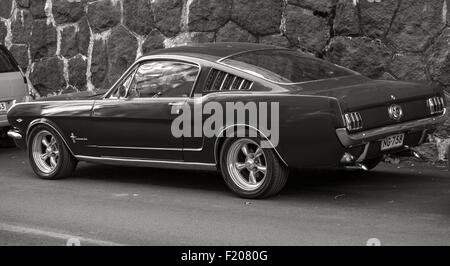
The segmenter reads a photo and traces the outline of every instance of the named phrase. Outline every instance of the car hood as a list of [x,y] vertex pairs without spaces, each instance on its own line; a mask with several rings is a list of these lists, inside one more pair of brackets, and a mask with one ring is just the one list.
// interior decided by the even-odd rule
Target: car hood
[[317,95],[337,98],[344,109],[358,109],[365,107],[375,106],[389,102],[400,102],[436,95],[442,91],[435,86],[426,82],[411,82],[399,81],[373,80],[360,76],[352,76],[343,78],[326,80],[304,83],[299,85],[297,92],[303,94]]
[[53,96],[42,98],[41,97],[40,101],[58,101],[79,100],[93,100],[101,98],[108,91],[106,90],[97,90],[95,91],[87,91],[71,93],[63,94],[57,96]]

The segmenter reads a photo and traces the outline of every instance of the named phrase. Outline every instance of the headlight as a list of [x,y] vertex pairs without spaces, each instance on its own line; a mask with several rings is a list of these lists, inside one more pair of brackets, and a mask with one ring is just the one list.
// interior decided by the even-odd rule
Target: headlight
[[351,113],[347,113],[344,115],[348,131],[354,131],[359,130],[363,128],[363,123],[361,114],[358,112],[355,112]]
[[443,98],[444,97],[432,97],[427,100],[427,105],[432,115],[437,114],[443,113],[445,108],[445,102]]

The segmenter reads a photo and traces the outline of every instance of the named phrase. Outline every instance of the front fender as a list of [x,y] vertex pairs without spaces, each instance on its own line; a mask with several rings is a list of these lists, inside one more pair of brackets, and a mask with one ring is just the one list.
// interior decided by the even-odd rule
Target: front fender
[[46,118],[40,118],[32,121],[28,126],[25,137],[26,143],[28,145],[29,141],[30,134],[35,127],[39,125],[44,125],[49,127],[55,131],[63,141],[66,146],[72,155],[75,156],[69,144],[70,140],[66,138],[62,132],[63,132],[58,126],[57,124]]

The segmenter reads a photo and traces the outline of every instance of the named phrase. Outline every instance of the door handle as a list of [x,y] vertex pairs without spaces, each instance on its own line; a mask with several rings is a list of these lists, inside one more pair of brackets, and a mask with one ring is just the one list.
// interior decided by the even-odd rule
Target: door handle
[[[173,110],[172,114],[179,115],[180,113],[180,111],[185,104],[186,102],[182,101],[184,102],[172,102],[168,104],[168,105],[172,107],[172,112]],[[173,108],[174,107],[176,108]]]

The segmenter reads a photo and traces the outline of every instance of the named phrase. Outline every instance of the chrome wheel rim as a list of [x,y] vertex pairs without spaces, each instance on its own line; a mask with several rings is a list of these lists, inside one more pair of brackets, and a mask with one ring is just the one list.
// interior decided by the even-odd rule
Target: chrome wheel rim
[[32,147],[32,151],[33,159],[35,163],[39,170],[46,174],[51,174],[57,168],[60,154],[60,150],[55,137],[51,132],[44,130],[37,133],[33,141]]
[[267,172],[267,163],[264,151],[259,144],[252,140],[248,139],[240,139],[233,143],[230,148],[227,157],[227,165],[228,171],[234,183],[240,188],[246,191],[254,191],[261,187],[266,178]]

